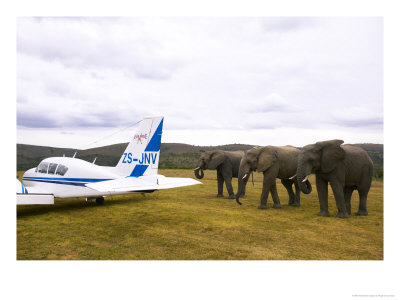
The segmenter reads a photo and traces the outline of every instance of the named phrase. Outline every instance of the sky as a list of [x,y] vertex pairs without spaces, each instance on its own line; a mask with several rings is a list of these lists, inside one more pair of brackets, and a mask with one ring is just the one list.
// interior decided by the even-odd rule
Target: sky
[[288,145],[301,146],[323,140],[339,138],[348,143],[383,143],[383,19],[379,17],[131,17],[100,17],[39,18],[17,17],[17,143],[84,149],[126,141],[133,137],[135,123],[148,116],[165,116],[162,141],[202,145],[219,145],[236,143],[258,145]]

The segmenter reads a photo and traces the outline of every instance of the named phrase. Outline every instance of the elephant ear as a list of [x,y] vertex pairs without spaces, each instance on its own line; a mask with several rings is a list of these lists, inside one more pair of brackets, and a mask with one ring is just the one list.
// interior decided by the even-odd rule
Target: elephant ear
[[334,170],[340,162],[344,160],[345,156],[345,152],[340,145],[344,143],[344,141],[342,140],[331,140],[329,141],[319,142],[316,144],[320,144],[321,148],[321,168],[322,172],[327,173],[328,173]]
[[219,150],[220,151],[216,151],[211,154],[209,163],[208,164],[208,169],[215,169],[223,162],[225,158],[225,154],[224,152]]
[[264,147],[263,150],[262,148],[258,157],[258,165],[257,169],[259,172],[263,172],[270,168],[277,160],[277,154],[276,150],[271,147]]

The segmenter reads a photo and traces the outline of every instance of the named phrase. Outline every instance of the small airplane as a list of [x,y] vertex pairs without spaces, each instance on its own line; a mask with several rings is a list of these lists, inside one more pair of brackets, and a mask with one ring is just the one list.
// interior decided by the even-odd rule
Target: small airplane
[[77,158],[73,157],[52,157],[42,160],[36,168],[32,168],[25,172],[22,178],[22,184],[17,178],[17,205],[30,204],[54,204],[54,198],[84,197],[88,200],[96,200],[96,204],[103,204],[105,196],[135,193],[149,193],[159,190],[201,184],[199,181],[189,178],[181,178],[167,177],[158,174],[158,169],[163,122],[164,117],[153,117],[143,119],[129,144],[115,167],[101,166]]

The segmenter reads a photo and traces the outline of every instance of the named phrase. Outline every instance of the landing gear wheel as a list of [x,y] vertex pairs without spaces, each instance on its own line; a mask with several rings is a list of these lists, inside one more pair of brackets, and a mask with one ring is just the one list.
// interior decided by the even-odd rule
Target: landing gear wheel
[[98,197],[100,198],[96,198],[96,204],[99,205],[103,205],[104,203],[104,197]]

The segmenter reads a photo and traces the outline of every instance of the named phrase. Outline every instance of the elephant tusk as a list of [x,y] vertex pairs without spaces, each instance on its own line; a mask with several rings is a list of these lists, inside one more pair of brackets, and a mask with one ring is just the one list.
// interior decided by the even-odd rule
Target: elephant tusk
[[292,180],[297,177],[297,174],[294,175],[288,179]]
[[308,179],[309,175],[307,175],[302,181],[302,182],[306,182]]
[[201,168],[199,167],[198,167],[193,170],[195,171],[197,170]]
[[243,177],[242,179],[244,180],[246,178],[248,174],[246,173]]

